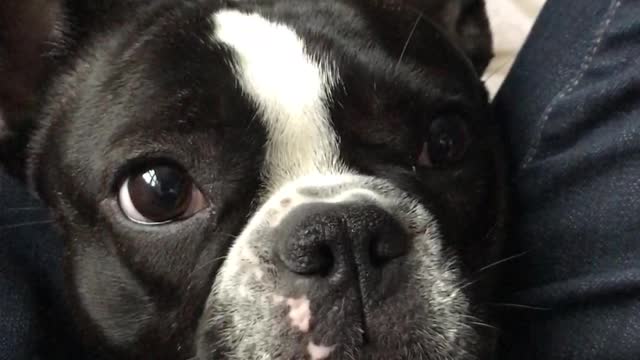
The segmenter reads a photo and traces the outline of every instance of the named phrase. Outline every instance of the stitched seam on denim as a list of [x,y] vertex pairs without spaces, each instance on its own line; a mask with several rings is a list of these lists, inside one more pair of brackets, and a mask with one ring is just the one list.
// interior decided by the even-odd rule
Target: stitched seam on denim
[[605,35],[623,0],[612,1],[605,20],[596,33],[595,41],[585,57],[575,78],[564,87],[551,101],[543,113],[536,129],[533,140],[528,150],[525,155],[522,165],[520,165],[520,170],[526,169],[534,159],[537,154],[540,143],[542,139],[542,134],[546,124],[549,119],[551,113],[559,102],[571,93],[581,82],[586,72],[590,67],[594,58],[598,51]]

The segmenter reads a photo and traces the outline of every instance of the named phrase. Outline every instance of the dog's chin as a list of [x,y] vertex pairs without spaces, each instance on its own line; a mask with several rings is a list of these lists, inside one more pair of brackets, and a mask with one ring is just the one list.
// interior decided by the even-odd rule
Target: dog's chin
[[[418,359],[467,359],[466,354],[477,354],[478,335],[470,323],[473,316],[470,297],[460,285],[464,282],[455,258],[448,256],[442,248],[442,236],[432,214],[413,198],[391,184],[379,179],[364,177],[333,177],[333,186],[315,187],[314,193],[301,186],[284,187],[264,204],[237,238],[215,280],[200,325],[200,359],[313,359]],[[307,249],[324,249],[329,256],[321,252],[303,253],[299,263],[292,263],[287,254],[299,254],[299,246],[281,254],[272,246],[265,246],[289,238],[298,238],[300,232],[305,234]],[[284,200],[288,207],[281,219],[268,216]],[[384,231],[374,236],[359,236],[355,228],[367,234],[369,228],[379,228],[380,224],[386,224]],[[322,266],[323,271],[303,272],[297,266],[307,265]],[[325,248],[309,246],[328,237],[333,241]],[[379,257],[393,252],[392,245],[407,250],[392,257]],[[373,247],[371,239],[386,239],[385,247]]]
[[[212,351],[200,351],[199,360],[263,359],[320,360],[352,360],[356,359],[371,360],[437,360],[441,359],[460,360],[481,358],[477,346],[480,341],[480,336],[472,330],[459,334],[454,338],[445,340],[446,336],[427,328],[389,331],[369,331],[359,324],[353,324],[349,326],[333,326],[335,332],[323,335],[308,334],[303,336],[283,337],[272,334],[263,334],[264,342],[243,341],[230,343],[222,339],[212,342],[213,339],[201,338],[200,349],[208,349]],[[381,323],[394,321],[390,316],[378,319]],[[439,344],[434,342],[434,335],[440,340]]]
[[481,351],[479,345],[489,341],[469,323],[470,316],[447,309],[426,308],[424,299],[420,300],[410,294],[395,296],[364,311],[359,301],[349,301],[349,292],[343,299],[322,301],[311,307],[305,298],[284,300],[281,305],[265,312],[254,307],[253,316],[221,307],[211,307],[206,311],[212,315],[200,337],[199,359],[205,360],[222,359],[242,359],[343,360],[363,359],[374,360],[385,360],[404,359],[427,360],[445,359],[456,360],[479,358]]

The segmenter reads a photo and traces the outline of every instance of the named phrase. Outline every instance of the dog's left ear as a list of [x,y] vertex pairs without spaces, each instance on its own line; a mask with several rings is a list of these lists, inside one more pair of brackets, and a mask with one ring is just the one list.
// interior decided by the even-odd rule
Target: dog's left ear
[[[448,36],[472,62],[477,73],[481,75],[488,65],[493,55],[492,38],[484,0],[358,0],[364,5],[377,9],[381,17],[385,17],[389,21],[395,22],[395,28],[406,37],[407,30],[411,29],[418,19],[429,20]],[[399,26],[405,27],[401,30]]]
[[30,131],[33,126],[34,113],[52,64],[50,54],[55,44],[60,41],[63,32],[62,27],[64,15],[62,0],[0,0],[0,165],[15,175],[21,176],[24,165],[25,151]]

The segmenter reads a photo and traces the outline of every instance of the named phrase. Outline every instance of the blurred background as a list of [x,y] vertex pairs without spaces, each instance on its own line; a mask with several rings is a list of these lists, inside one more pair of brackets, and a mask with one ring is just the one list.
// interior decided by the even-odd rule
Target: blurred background
[[495,57],[485,73],[484,79],[493,97],[504,80],[518,52],[525,40],[535,20],[546,0],[486,0],[487,8],[492,27],[494,38]]

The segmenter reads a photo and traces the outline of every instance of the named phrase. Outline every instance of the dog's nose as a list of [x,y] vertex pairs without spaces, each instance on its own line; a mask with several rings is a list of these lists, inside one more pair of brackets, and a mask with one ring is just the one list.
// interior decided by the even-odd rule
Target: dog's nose
[[409,252],[411,244],[408,234],[400,222],[385,210],[374,204],[348,203],[313,203],[301,205],[288,214],[279,225],[277,230],[276,251],[279,258],[289,271],[302,276],[330,276],[334,278],[346,277],[355,272],[361,277],[370,278],[372,274],[380,271],[393,260],[401,257]]

